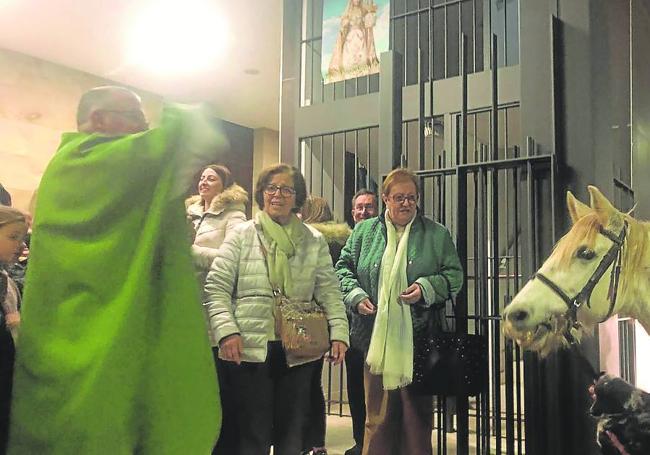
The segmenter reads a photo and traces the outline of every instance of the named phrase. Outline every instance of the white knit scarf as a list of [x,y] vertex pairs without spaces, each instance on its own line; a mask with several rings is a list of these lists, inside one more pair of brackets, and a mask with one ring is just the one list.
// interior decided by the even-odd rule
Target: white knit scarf
[[383,389],[390,390],[406,386],[412,382],[413,370],[413,330],[410,306],[401,302],[400,295],[408,286],[406,273],[407,259],[407,248],[410,230],[413,220],[407,225],[398,243],[396,230],[386,211],[387,244],[382,259],[379,278],[378,308],[366,361],[372,374],[383,376]]

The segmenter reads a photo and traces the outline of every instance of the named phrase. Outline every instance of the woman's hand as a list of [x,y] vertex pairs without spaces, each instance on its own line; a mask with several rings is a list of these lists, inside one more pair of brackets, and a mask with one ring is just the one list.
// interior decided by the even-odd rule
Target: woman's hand
[[243,344],[242,340],[241,335],[237,334],[233,334],[224,338],[220,341],[219,346],[220,358],[226,361],[230,361],[234,362],[239,366],[241,362],[241,356],[243,352]]
[[341,364],[343,362],[347,348],[346,344],[340,341],[331,341],[331,347],[329,355],[327,356],[327,360],[335,365]]
[[357,310],[359,314],[364,315],[371,315],[375,313],[376,313],[376,308],[374,304],[369,300],[371,299],[366,298],[357,305]]
[[422,297],[422,291],[419,284],[414,283],[401,293],[400,297],[403,303],[409,305],[414,304],[419,301]]

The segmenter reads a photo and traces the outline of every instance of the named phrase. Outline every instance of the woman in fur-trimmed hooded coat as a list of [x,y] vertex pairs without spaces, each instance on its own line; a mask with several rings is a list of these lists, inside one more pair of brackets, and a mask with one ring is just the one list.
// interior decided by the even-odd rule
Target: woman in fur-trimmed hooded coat
[[[192,224],[195,234],[192,249],[192,256],[201,288],[205,285],[206,278],[218,249],[235,226],[246,221],[245,208],[248,198],[248,193],[240,186],[235,183],[228,168],[220,165],[209,165],[203,171],[197,185],[199,194],[186,200],[187,215]],[[227,407],[232,405],[229,401],[232,396],[232,390],[228,380],[223,375],[223,369],[219,367],[218,354],[218,343],[209,327],[209,323],[206,323],[210,343],[213,349],[213,354],[222,395],[222,404]],[[226,453],[230,448],[227,436],[238,432],[231,415],[225,417],[222,423],[222,431],[213,453]]]
[[[219,165],[210,165],[205,168],[198,183],[199,194],[186,200],[187,214],[192,223],[195,233],[194,241],[192,247],[192,257],[201,286],[203,286],[212,262],[216,256],[216,252],[223,242],[227,234],[237,225],[246,221],[245,207],[248,200],[248,193],[238,184],[234,183],[230,172],[226,167]],[[216,341],[211,338],[212,347],[217,346]]]
[[[229,172],[222,166],[209,166],[205,170],[199,182],[199,194],[186,200],[187,213],[192,222],[195,232],[195,236],[192,248],[192,255],[195,265],[200,272],[203,283],[212,262],[216,255],[216,251],[221,245],[227,233],[238,224],[246,221],[245,207],[248,200],[248,193],[240,186],[233,182]],[[206,204],[211,191],[218,190]],[[224,177],[219,176],[221,168],[226,170]],[[215,183],[207,181],[212,177],[218,179]],[[213,190],[212,185],[218,187]]]

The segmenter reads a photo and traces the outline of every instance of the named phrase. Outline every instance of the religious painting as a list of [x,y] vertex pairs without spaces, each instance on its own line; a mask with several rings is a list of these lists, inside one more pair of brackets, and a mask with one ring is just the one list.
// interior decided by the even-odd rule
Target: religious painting
[[323,10],[322,55],[322,60],[321,64],[323,77],[326,84],[377,73],[379,72],[379,55],[389,49],[390,0],[324,0]]

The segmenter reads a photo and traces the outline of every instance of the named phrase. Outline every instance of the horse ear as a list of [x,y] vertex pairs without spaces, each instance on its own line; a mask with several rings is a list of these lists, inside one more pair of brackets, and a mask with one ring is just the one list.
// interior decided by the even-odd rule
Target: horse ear
[[601,221],[605,225],[610,224],[621,218],[621,214],[601,192],[596,186],[589,185],[588,190],[590,194],[590,202],[591,208],[597,212]]
[[591,212],[591,208],[577,199],[571,191],[567,191],[566,201],[570,217],[573,223],[577,222],[581,218],[590,212]]

